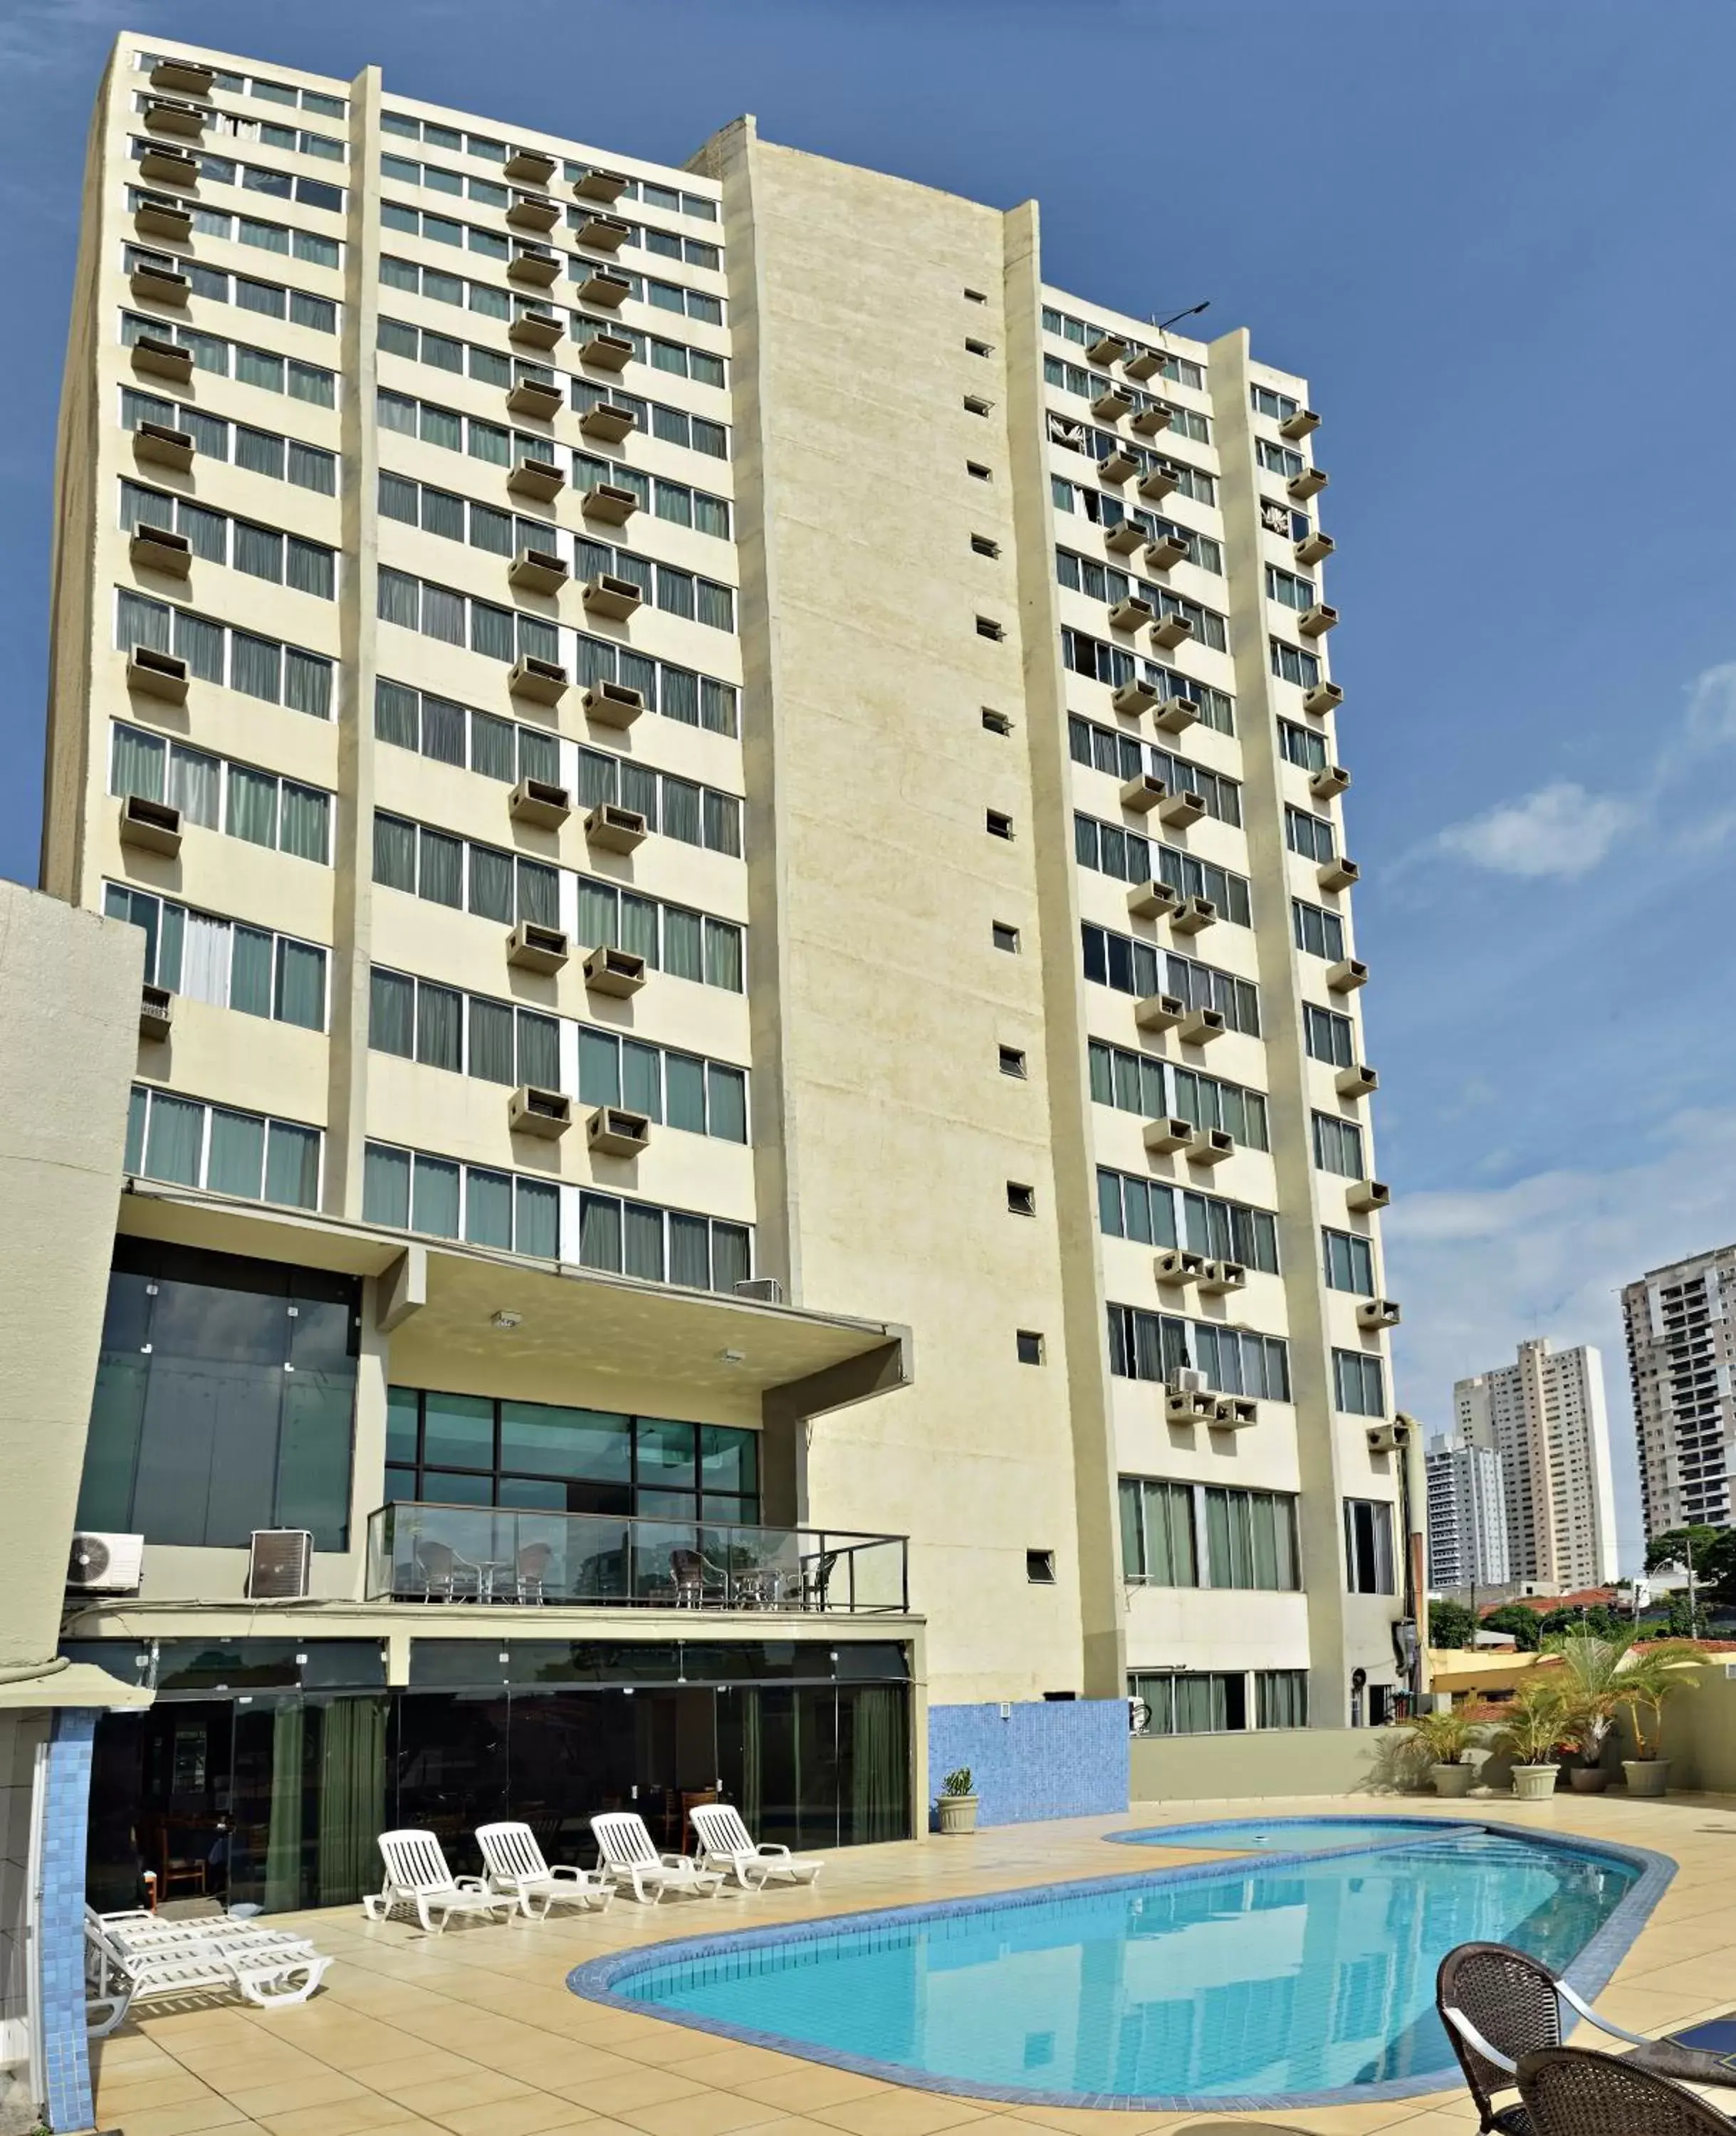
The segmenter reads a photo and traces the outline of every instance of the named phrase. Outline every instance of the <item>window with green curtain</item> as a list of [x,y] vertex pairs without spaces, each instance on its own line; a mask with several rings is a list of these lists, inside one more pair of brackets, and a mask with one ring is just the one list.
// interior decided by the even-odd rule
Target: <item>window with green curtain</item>
[[418,693],[409,687],[382,678],[377,679],[375,704],[375,731],[377,738],[415,751],[418,745]]
[[556,1019],[521,1009],[517,1012],[518,1059],[518,1080],[519,1083],[546,1090],[557,1090],[560,1085],[559,1026]]
[[200,679],[221,684],[225,677],[225,632],[221,625],[178,610],[174,618],[174,652],[187,663],[191,674]]
[[462,1071],[464,997],[455,990],[421,980],[417,982],[416,1059],[421,1063],[455,1073]]
[[664,1117],[663,1089],[663,1056],[658,1049],[631,1040],[623,1040],[621,1079],[622,1104],[659,1124]]
[[675,1285],[703,1289],[711,1287],[708,1224],[705,1218],[678,1211],[669,1212],[669,1281]]
[[422,898],[458,910],[463,906],[464,857],[463,841],[422,826],[420,832],[418,891]]
[[274,1203],[307,1208],[318,1206],[320,1142],[319,1131],[275,1120],[269,1124],[267,1137],[265,1199]]
[[376,812],[373,820],[373,878],[377,883],[411,893],[415,891],[417,845],[416,826],[405,820]]
[[742,1070],[713,1062],[707,1064],[708,1130],[713,1137],[746,1144],[747,1138],[746,1078]]
[[273,973],[273,936],[269,933],[235,924],[231,931],[229,1005],[240,1012],[267,1018],[272,1015]]
[[153,1095],[148,1124],[143,1171],[151,1177],[173,1183],[198,1186],[205,1115],[203,1105],[159,1091]]
[[[1194,1493],[1192,1486],[1156,1480],[1125,1478],[1121,1482],[1125,1576],[1166,1586],[1195,1586],[1198,1580],[1194,1522]],[[1130,1554],[1129,1536],[1130,1525],[1133,1532]]]
[[364,1149],[363,1221],[401,1230],[409,1229],[411,1158],[409,1152],[369,1143]]
[[553,928],[559,925],[559,879],[557,869],[520,858],[517,864],[517,917],[538,925]]
[[521,1254],[552,1260],[559,1258],[559,1189],[547,1183],[520,1178],[516,1182],[515,1248]]
[[333,663],[318,657],[286,648],[284,658],[284,702],[292,709],[328,721],[332,714]]
[[145,1090],[134,1086],[130,1094],[124,1161],[124,1169],[129,1175],[137,1174],[143,1168],[146,1118],[148,1095]]
[[1307,1726],[1307,1672],[1303,1670],[1268,1670],[1255,1672],[1256,1726],[1261,1728],[1297,1728]]
[[581,944],[618,946],[618,893],[612,886],[581,876],[578,881],[577,938]]
[[669,1125],[701,1135],[706,1132],[706,1110],[704,1062],[688,1056],[670,1052],[666,1056],[665,1065]]
[[164,654],[172,651],[173,613],[167,604],[123,590],[118,595],[116,618],[116,643],[124,651],[137,643]]
[[513,1244],[513,1182],[509,1176],[472,1166],[468,1172],[465,1200],[465,1238],[474,1243],[510,1250]]
[[513,1011],[508,1007],[474,996],[469,1000],[469,1074],[478,1078],[511,1087],[518,1080],[514,1072],[513,1043]]
[[471,754],[470,768],[479,774],[511,784],[518,774],[515,761],[514,729],[511,723],[478,711],[469,714]]
[[556,737],[525,726],[516,729],[518,748],[518,775],[556,784],[560,783],[559,746]]
[[1212,1486],[1205,1492],[1209,1575],[1212,1587],[1294,1591],[1300,1583],[1293,1499],[1286,1495]]
[[624,1273],[644,1279],[660,1281],[665,1279],[664,1221],[661,1211],[644,1205],[628,1203],[624,1207]]
[[621,1204],[613,1198],[586,1192],[581,1194],[580,1213],[580,1260],[582,1265],[607,1271],[621,1271],[622,1240]]
[[212,1113],[207,1184],[212,1191],[254,1199],[260,1197],[266,1124],[262,1119],[213,1107]]
[[460,1168],[456,1163],[419,1154],[415,1157],[413,1175],[412,1229],[434,1235],[451,1238],[459,1236]]
[[371,1048],[407,1059],[413,1057],[415,1018],[414,981],[408,976],[376,967],[371,971],[369,1042]]
[[659,906],[654,901],[640,897],[624,891],[620,896],[620,947],[642,956],[649,968],[659,968]]
[[469,848],[469,910],[474,914],[510,926],[513,919],[513,857],[489,847],[472,843]]
[[579,750],[576,779],[576,799],[579,806],[586,809],[615,801],[618,779],[617,759],[603,752],[586,749]]
[[662,828],[665,835],[695,847],[702,844],[702,808],[701,789],[698,785],[666,774],[663,780],[662,804]]
[[712,1288],[727,1294],[737,1284],[749,1279],[751,1274],[750,1233],[746,1226],[713,1221],[711,1230]]
[[185,822],[215,830],[221,823],[222,764],[218,757],[175,744],[170,751],[167,799],[182,811]]
[[731,924],[708,917],[705,921],[705,983],[737,993],[743,990],[743,939],[741,930]]
[[264,847],[275,847],[277,841],[278,782],[275,777],[233,764],[229,768],[228,828],[230,834]]
[[1142,1485],[1139,1478],[1120,1478],[1118,1489],[1122,1579],[1127,1581],[1141,1580],[1147,1575],[1142,1503]]
[[735,797],[708,789],[704,795],[704,843],[708,849],[737,858],[742,857],[742,803]]
[[698,983],[703,979],[703,941],[702,916],[696,912],[673,905],[664,907],[664,968],[672,975]]
[[579,1075],[579,1097],[581,1104],[589,1106],[620,1104],[620,1043],[612,1035],[581,1027],[578,1036]]
[[158,803],[164,799],[166,745],[161,739],[116,722],[112,730],[110,791],[117,795],[137,795]]
[[619,767],[619,792],[610,797],[644,816],[648,827],[654,831],[659,828],[659,775],[651,767],[625,761]]

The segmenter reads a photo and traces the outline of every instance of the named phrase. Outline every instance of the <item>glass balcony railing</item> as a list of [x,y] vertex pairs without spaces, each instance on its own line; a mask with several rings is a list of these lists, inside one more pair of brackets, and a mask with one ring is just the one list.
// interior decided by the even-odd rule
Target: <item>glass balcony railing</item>
[[839,1614],[899,1614],[908,1610],[907,1539],[833,1531],[401,1502],[374,1511],[368,1520],[367,1597],[372,1600],[534,1606],[546,1604]]

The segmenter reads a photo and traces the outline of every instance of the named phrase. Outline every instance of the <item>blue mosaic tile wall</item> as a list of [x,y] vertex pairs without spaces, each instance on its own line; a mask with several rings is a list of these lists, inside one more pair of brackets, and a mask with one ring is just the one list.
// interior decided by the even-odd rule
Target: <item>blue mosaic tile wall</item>
[[945,1774],[963,1765],[971,1768],[980,1802],[978,1823],[984,1826],[1123,1811],[1130,1802],[1128,1707],[1125,1699],[931,1706],[927,1715],[930,1794],[937,1793]]
[[56,1711],[49,1748],[43,1813],[40,1968],[37,1984],[43,2039],[48,2126],[57,2132],[90,2128],[94,2116],[86,2030],[83,1916],[85,1877],[88,1804],[96,1711],[70,1708]]

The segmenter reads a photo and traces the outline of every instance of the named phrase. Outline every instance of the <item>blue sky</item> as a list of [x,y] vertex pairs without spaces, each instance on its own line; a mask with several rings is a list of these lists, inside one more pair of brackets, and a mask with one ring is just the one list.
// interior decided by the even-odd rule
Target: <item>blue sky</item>
[[1249,324],[1257,352],[1311,377],[1337,556],[1329,570],[1349,800],[1370,1054],[1381,1072],[1380,1171],[1394,1186],[1388,1285],[1408,1308],[1398,1347],[1399,1400],[1433,1425],[1446,1420],[1454,1376],[1505,1358],[1524,1333],[1602,1343],[1608,1365],[1624,1556],[1636,1557],[1640,1530],[1616,1291],[1649,1265],[1736,1237],[1736,1100],[1730,1085],[1736,789],[1736,547],[1729,410],[1736,323],[1736,195],[1729,118],[1736,13],[1720,2],[1330,0],[1301,12],[1256,0],[647,0],[520,12],[438,0],[303,0],[288,12],[195,0],[0,0],[0,73],[12,95],[0,147],[0,284],[8,294],[0,618],[9,655],[0,737],[0,873],[35,877],[52,439],[87,116],[109,38],[130,26],[345,75],[374,61],[399,90],[678,163],[719,123],[751,109],[768,137],[1006,205],[1039,197],[1049,278],[1141,316],[1210,299],[1208,329]]

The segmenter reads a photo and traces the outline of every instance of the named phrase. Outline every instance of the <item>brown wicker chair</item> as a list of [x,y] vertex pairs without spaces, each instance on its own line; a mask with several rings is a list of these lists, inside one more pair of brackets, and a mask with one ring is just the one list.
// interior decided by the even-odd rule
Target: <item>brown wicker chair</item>
[[1733,2124],[1708,2104],[1680,2085],[1636,2066],[1633,2058],[1556,2046],[1528,2054],[1520,2062],[1517,2076],[1524,2106],[1536,2136],[1731,2136]]
[[1575,1992],[1529,1954],[1501,1944],[1471,1943],[1458,1946],[1445,1957],[1437,1973],[1437,2007],[1479,2112],[1481,2130],[1507,2136],[1534,2136],[1533,2124],[1522,2100],[1497,2106],[1495,2095],[1515,2090],[1517,2066],[1524,2056],[1562,2046],[1561,2004],[1634,2050],[1623,2062],[1663,2079],[1736,2089],[1736,2073],[1718,2056],[1646,2038],[1598,2016]]

